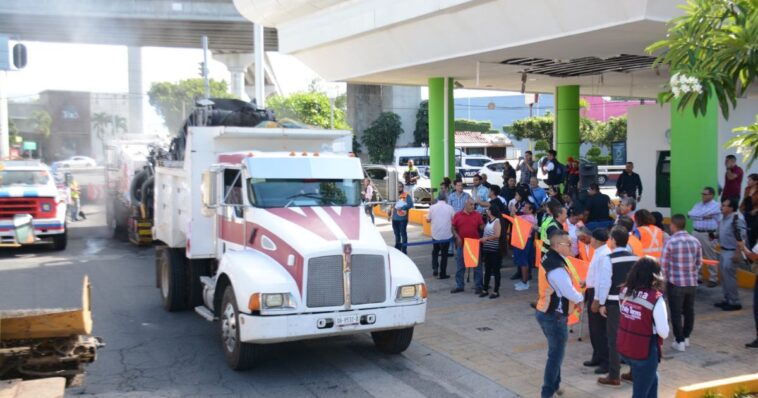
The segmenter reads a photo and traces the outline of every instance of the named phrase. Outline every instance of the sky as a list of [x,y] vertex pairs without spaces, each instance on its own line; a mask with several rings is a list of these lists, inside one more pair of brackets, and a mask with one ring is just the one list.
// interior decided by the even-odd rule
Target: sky
[[[22,70],[8,72],[8,96],[11,101],[32,101],[39,92],[46,90],[65,90],[107,93],[128,93],[128,79],[127,46],[34,42],[24,42],[27,48],[28,60],[27,66]],[[142,47],[142,64],[144,133],[166,133],[163,121],[150,104],[146,94],[152,83],[167,81],[174,82],[185,79],[198,77],[198,67],[203,58],[201,49]],[[307,90],[312,80],[320,78],[317,74],[292,56],[271,52],[267,54],[274,69],[283,94]],[[209,74],[212,79],[229,81],[229,73],[223,63],[210,59],[209,64]],[[518,94],[513,93],[479,90],[455,90],[455,96],[459,98]],[[345,92],[345,84],[322,82],[320,87],[333,92]],[[422,87],[422,99],[428,98],[428,90]]]

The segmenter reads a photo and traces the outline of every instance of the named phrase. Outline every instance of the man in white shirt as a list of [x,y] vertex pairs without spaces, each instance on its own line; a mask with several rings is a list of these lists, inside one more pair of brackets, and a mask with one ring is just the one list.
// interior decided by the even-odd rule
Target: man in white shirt
[[455,212],[452,206],[444,201],[439,201],[433,197],[432,204],[429,209],[426,220],[431,223],[432,240],[437,241],[433,244],[432,261],[433,275],[439,277],[439,279],[446,279],[450,277],[447,274],[447,255],[451,238],[453,237],[452,230],[452,222]]
[[608,377],[602,377],[598,379],[598,384],[616,387],[620,385],[620,358],[616,346],[616,339],[620,316],[620,304],[619,300],[620,288],[626,280],[629,271],[638,258],[628,251],[626,247],[629,239],[629,231],[624,227],[617,225],[611,229],[610,240],[611,253],[605,256],[595,276],[595,295],[591,309],[600,313],[606,320],[606,326],[609,356]]
[[[713,260],[718,260],[718,255],[715,250],[713,237],[718,228],[721,217],[721,208],[719,202],[714,200],[715,190],[711,187],[704,187],[701,193],[702,201],[695,204],[688,214],[688,217],[692,220],[693,230],[692,235],[700,241],[703,257],[704,259]],[[717,286],[718,278],[717,265],[708,265],[709,275],[709,279],[707,283],[707,287],[712,288]]]
[[595,374],[606,374],[608,371],[608,346],[606,326],[606,319],[597,312],[591,311],[591,306],[595,293],[596,280],[598,271],[601,265],[610,252],[607,242],[609,238],[608,230],[604,228],[598,228],[592,232],[590,244],[594,251],[588,270],[585,282],[585,298],[591,344],[593,348],[593,352],[591,360],[583,362],[583,366],[596,367]]

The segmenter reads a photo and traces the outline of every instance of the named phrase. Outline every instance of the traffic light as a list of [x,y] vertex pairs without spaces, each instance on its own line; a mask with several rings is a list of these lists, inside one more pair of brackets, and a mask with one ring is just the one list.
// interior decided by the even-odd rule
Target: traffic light
[[19,43],[15,44],[12,51],[13,65],[16,69],[21,69],[25,67],[27,63],[27,52],[26,48],[23,44]]
[[199,62],[199,74],[202,78],[203,77],[206,75],[206,67],[204,62]]

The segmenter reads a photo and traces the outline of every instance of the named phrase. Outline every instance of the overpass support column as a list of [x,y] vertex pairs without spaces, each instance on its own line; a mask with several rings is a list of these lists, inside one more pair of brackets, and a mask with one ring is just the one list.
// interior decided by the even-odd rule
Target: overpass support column
[[579,112],[580,108],[579,101],[579,85],[556,86],[555,97],[555,111],[556,109],[554,128],[554,148],[557,152],[557,158],[561,163],[566,164],[568,156],[571,156],[578,159],[581,142],[579,124],[580,116]]
[[128,77],[129,99],[129,119],[127,127],[130,133],[135,134],[140,134],[143,130],[143,105],[142,68],[141,47],[128,47]]
[[254,55],[251,53],[232,53],[230,54],[213,54],[213,58],[225,65],[230,73],[230,93],[237,98],[243,100],[247,100],[245,89],[245,73],[247,69],[254,61]]
[[[718,130],[719,122],[718,105],[715,98],[711,98],[707,106],[708,110],[705,115],[695,116],[691,106],[681,111],[678,110],[679,101],[674,101],[671,105],[671,129],[670,133],[671,143],[670,177],[671,214],[687,214],[694,204],[702,199],[700,193],[705,186],[710,186],[717,190],[718,174],[719,134]],[[654,187],[646,188],[648,195],[654,194]],[[713,199],[718,201],[718,195]]]
[[431,181],[432,187],[436,189],[445,176],[455,180],[455,150],[453,84],[453,79],[446,77],[429,78],[429,98],[428,107],[429,129],[429,146]]

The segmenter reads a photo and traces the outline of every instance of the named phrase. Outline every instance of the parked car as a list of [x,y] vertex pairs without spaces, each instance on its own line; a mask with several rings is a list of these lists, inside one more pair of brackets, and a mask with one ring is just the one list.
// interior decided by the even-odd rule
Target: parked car
[[96,167],[96,161],[90,157],[82,156],[74,156],[67,159],[53,163],[52,168],[56,169],[61,168],[91,167]]
[[480,170],[479,174],[487,174],[487,180],[490,184],[497,185],[502,187],[504,184],[503,178],[504,165],[506,161],[510,163],[515,169],[518,164],[518,160],[514,159],[510,160],[497,160],[486,163]]
[[[391,197],[389,194],[389,179],[388,175],[390,170],[397,170],[398,180],[402,184],[402,169],[398,170],[395,166],[387,165],[364,165],[364,173],[370,179],[372,184],[377,191],[380,200],[385,200]],[[413,194],[415,204],[420,205],[428,205],[431,203],[432,193],[430,179],[421,172]]]

